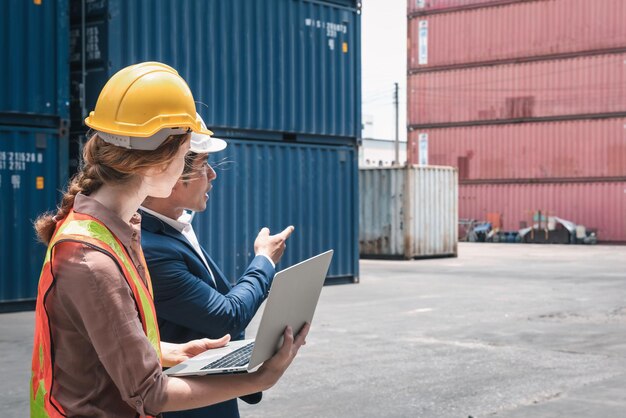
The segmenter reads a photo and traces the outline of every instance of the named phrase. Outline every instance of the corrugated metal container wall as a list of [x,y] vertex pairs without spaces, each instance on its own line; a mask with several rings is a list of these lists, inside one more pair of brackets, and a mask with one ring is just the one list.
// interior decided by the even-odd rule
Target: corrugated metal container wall
[[[0,123],[17,125],[21,123],[28,123],[32,125],[51,124],[44,119],[50,116],[67,119],[69,115],[68,86],[69,80],[67,56],[69,33],[68,0],[44,1],[39,5],[32,1],[1,0],[0,5],[2,12],[0,19],[0,45],[2,45],[3,62],[0,66]],[[35,117],[44,118],[43,122]]]
[[406,178],[406,170],[399,168],[360,168],[359,173],[359,251],[362,256],[376,256],[405,257],[404,233],[403,229],[404,223],[404,213]]
[[419,161],[419,139],[427,135],[427,146],[429,164],[454,166],[458,168],[460,180],[544,179],[561,178],[619,177],[626,180],[626,118],[494,125],[418,130],[409,133],[409,161],[415,163]]
[[521,221],[531,226],[532,214],[539,210],[549,216],[556,216],[593,229],[597,229],[598,240],[605,242],[626,242],[626,182],[593,183],[499,184],[469,185],[461,185],[459,189],[459,217],[464,218],[485,220],[487,213],[500,212],[502,216],[504,230],[519,230]]
[[60,143],[59,136],[44,129],[0,126],[0,192],[2,199],[0,206],[0,230],[2,234],[0,245],[0,310],[6,310],[7,301],[18,303],[36,298],[38,279],[45,253],[45,246],[37,242],[32,223],[40,213],[54,209],[57,199],[57,189],[61,188],[65,179],[60,177],[59,166],[64,161],[59,159]]
[[423,166],[411,166],[409,170],[407,189],[406,223],[411,229],[405,237],[405,244],[410,254],[414,257],[450,255],[457,256],[458,228],[458,181],[457,170],[451,167]]
[[361,1],[359,0],[316,0],[323,3],[332,4],[349,8],[360,8],[361,6]]
[[289,225],[295,225],[295,230],[287,243],[287,250],[278,268],[283,268],[328,249],[334,248],[335,252],[328,276],[335,279],[358,280],[358,189],[357,152],[355,147],[289,144],[269,141],[229,140],[225,151],[215,154],[217,176],[206,211],[196,216],[194,227],[201,242],[231,280],[239,278],[253,257],[253,243],[260,229],[267,225],[272,233],[277,233]]
[[416,74],[409,76],[409,107],[408,124],[413,125],[460,122],[540,118],[590,114],[622,113],[626,111],[626,53],[620,53],[567,59],[482,67]]
[[[190,86],[196,100],[206,105],[198,107],[210,128],[230,128],[355,138],[360,136],[360,15],[354,0],[354,8],[303,0],[267,0],[263,1],[233,0],[130,1],[112,0],[107,1],[87,1],[87,109],[93,109],[98,93],[110,75],[124,66],[141,61],[155,60],[167,63],[177,69]],[[81,58],[80,1],[73,0],[72,48],[73,86],[78,92]],[[80,120],[80,106],[76,102],[73,120]]]
[[32,223],[39,214],[54,209],[60,196],[57,191],[64,187],[68,171],[67,121],[69,117],[69,67],[68,63],[69,21],[67,0],[37,2],[27,1],[0,0],[0,41],[5,59],[0,67],[0,194],[2,198],[0,205],[0,261],[0,312],[33,308],[37,290],[38,279],[44,257],[45,247],[37,242]]
[[[506,4],[516,1],[514,0],[408,0],[408,5],[407,12],[409,15],[413,13],[424,13],[438,11],[443,11],[447,9],[451,9],[471,7],[490,6],[501,4]],[[519,1],[530,1],[528,0],[516,0]]]
[[360,203],[359,236],[360,255],[368,257],[395,257],[412,258],[442,256],[456,256],[458,235],[457,227],[458,219],[458,183],[456,170],[448,167],[422,166],[408,166],[403,168],[366,168],[359,170],[359,193]]
[[626,27],[623,23],[623,18],[626,14],[626,3],[622,0],[604,0],[591,3],[587,0],[552,0],[515,3],[506,6],[490,7],[434,15],[410,19],[408,23],[408,69],[414,69],[514,59],[522,57],[533,57],[626,47]]

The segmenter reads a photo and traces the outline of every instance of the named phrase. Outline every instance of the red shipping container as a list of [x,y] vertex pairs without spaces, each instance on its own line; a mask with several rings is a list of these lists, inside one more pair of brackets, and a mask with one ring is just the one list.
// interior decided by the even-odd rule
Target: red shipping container
[[509,179],[589,178],[598,177],[623,177],[626,181],[626,118],[579,120],[568,121],[493,125],[417,130],[410,132],[407,147],[409,163],[419,164],[419,137],[427,140],[428,163],[434,165],[453,166],[459,168],[459,180]]
[[524,2],[495,7],[487,7],[455,12],[437,14],[409,19],[408,26],[408,69],[414,69],[514,59],[518,58],[601,50],[626,47],[626,26],[623,21],[626,14],[626,0],[548,0]]
[[521,221],[531,226],[533,213],[539,211],[548,216],[556,216],[584,226],[588,229],[597,229],[598,240],[605,242],[626,242],[626,182],[606,182],[602,183],[558,183],[459,185],[459,219],[468,219],[485,220],[488,213],[502,213],[503,230],[513,231],[520,229]]
[[[512,0],[408,0],[408,4],[407,13],[409,14],[419,12],[442,11],[448,9],[453,9],[465,7],[480,6],[491,6],[499,4],[508,4],[512,2]],[[516,0],[519,1],[530,1],[528,0]]]
[[600,114],[626,111],[626,53],[579,57],[575,58],[481,67],[413,74],[408,77],[408,125],[416,125],[442,123],[518,119],[588,114]]

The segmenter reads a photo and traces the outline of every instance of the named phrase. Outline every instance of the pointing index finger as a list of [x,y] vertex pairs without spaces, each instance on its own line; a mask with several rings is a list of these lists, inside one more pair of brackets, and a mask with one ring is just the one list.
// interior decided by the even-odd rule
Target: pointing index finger
[[280,235],[286,240],[293,232],[295,228],[293,227],[295,226],[290,225],[281,232]]

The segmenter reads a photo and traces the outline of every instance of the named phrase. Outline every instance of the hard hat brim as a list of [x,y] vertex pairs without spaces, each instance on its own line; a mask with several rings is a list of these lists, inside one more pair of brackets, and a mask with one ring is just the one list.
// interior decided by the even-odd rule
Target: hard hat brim
[[223,139],[212,137],[208,135],[205,135],[194,132],[191,133],[190,151],[197,153],[212,153],[221,151],[227,147],[227,143]]
[[[191,135],[190,147],[190,151],[197,153],[211,153],[220,151],[226,148],[227,144],[224,140],[211,137],[212,133],[207,135],[203,132],[194,131]],[[199,120],[202,129],[210,132],[200,114],[196,112],[197,120]]]
[[174,129],[179,128],[188,128],[197,133],[207,135],[213,135],[212,131],[206,128],[198,117],[195,121],[183,121],[179,120],[169,123],[165,121],[158,123],[153,120],[152,119],[148,125],[152,125],[153,129],[147,129],[147,126],[140,127],[128,125],[127,129],[114,129],[109,126],[101,126],[93,121],[92,119],[94,112],[90,112],[90,116],[85,119],[85,124],[91,128],[99,132],[105,132],[109,134],[133,137],[142,138],[147,138],[158,134],[158,132],[166,128]]

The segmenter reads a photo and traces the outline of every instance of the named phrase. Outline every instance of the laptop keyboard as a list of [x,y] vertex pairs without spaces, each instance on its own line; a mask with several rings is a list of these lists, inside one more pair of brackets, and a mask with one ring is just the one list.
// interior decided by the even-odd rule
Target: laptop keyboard
[[200,370],[218,369],[222,368],[239,367],[245,365],[249,362],[254,345],[254,341],[246,345],[205,366]]

